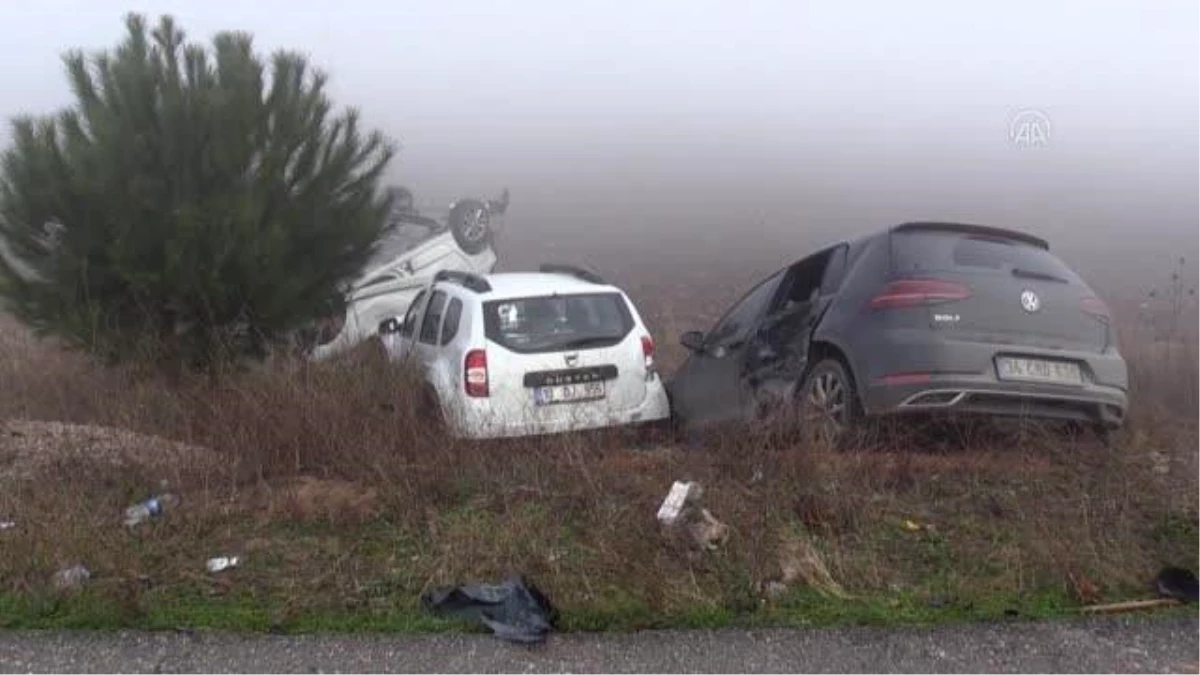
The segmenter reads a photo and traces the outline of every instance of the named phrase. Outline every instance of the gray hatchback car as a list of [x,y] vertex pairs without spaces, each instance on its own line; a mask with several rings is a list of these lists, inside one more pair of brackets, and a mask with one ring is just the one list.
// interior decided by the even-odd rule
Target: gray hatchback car
[[1049,250],[1048,242],[1021,232],[969,224],[914,222],[825,248],[777,272],[755,286],[705,334],[694,330],[681,336],[691,353],[668,387],[676,422],[685,428],[707,428],[715,424],[753,422],[783,410],[799,413],[801,424],[815,432],[837,434],[861,417],[913,412],[950,412],[1076,421],[1103,432],[1122,425],[1127,406],[1127,368],[1118,348],[1108,309],[1083,280]]

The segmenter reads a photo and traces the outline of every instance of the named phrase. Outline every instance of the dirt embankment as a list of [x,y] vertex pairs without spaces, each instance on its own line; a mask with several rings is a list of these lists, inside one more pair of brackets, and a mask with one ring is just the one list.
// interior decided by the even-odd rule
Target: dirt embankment
[[53,471],[64,463],[78,463],[136,469],[143,474],[171,482],[179,476],[180,468],[215,468],[221,464],[221,459],[209,449],[122,429],[88,424],[72,424],[63,422],[11,419],[0,423],[0,485],[29,480]]

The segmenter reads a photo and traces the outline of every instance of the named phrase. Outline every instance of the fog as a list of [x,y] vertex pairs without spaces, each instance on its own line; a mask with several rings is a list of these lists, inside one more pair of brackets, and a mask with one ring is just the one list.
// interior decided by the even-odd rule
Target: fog
[[330,74],[337,103],[359,107],[368,122],[403,144],[389,180],[408,184],[422,201],[441,204],[464,194],[489,195],[507,185],[512,192],[504,249],[571,256],[583,251],[652,263],[663,251],[773,261],[801,256],[810,246],[912,219],[956,219],[1024,229],[1049,238],[1057,250],[1092,274],[1144,287],[1180,254],[1188,256],[1194,276],[1198,240],[1198,31],[1200,8],[1196,2],[842,2],[661,0],[657,2],[346,1],[335,3],[230,0],[176,1],[49,0],[0,5],[0,49],[9,65],[0,111],[5,115],[49,112],[70,101],[59,55],[69,47],[104,48],[121,39],[125,11],[173,14],[192,39],[207,39],[220,28],[250,31],[261,50],[297,49]]

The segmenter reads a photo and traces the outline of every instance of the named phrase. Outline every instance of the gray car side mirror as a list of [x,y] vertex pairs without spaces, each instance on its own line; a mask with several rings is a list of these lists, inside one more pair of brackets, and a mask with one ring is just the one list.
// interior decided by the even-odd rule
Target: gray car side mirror
[[399,333],[401,329],[401,324],[399,320],[393,317],[384,320],[379,324],[378,331],[380,335],[387,335]]
[[689,350],[695,352],[704,352],[704,334],[699,331],[689,331],[682,334],[680,338],[680,343]]

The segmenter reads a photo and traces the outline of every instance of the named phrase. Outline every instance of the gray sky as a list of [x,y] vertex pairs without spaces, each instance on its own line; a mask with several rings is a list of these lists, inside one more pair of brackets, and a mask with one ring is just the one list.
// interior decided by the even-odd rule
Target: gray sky
[[[1198,2],[1077,1],[927,2],[660,0],[653,2],[505,0],[182,1],[42,0],[0,3],[0,46],[9,61],[0,113],[47,112],[69,101],[59,55],[68,47],[109,47],[123,36],[123,12],[172,13],[194,40],[226,28],[251,31],[262,51],[285,47],[303,51],[330,73],[337,102],[359,106],[369,122],[403,143],[393,176],[433,201],[512,187],[510,227],[567,245],[586,230],[612,232],[608,245],[653,245],[686,236],[745,242],[750,227],[766,242],[805,244],[913,218],[956,218],[1030,229],[1081,256],[1114,243],[1168,256],[1197,251],[1198,117]],[[1049,122],[1045,147],[1020,147],[1010,139],[1010,120],[1021,109],[1034,109]]]

